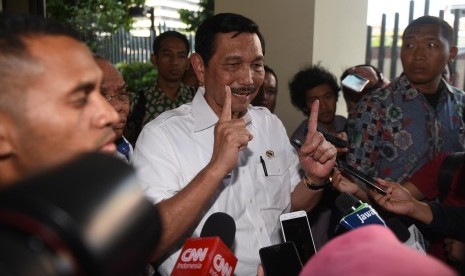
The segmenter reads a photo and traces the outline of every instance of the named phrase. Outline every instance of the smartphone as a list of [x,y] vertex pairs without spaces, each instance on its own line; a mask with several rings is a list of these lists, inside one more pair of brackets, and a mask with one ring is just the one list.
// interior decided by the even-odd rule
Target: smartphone
[[[330,133],[325,130],[321,129],[317,129],[318,131],[322,133],[326,140],[332,144],[337,148],[346,148],[348,144],[346,140],[341,139]],[[297,150],[300,149],[300,148],[303,144],[300,140],[296,139],[292,139],[291,142]]]
[[386,194],[386,188],[383,188],[385,187],[379,185],[377,181],[373,178],[354,168],[338,158],[336,161],[337,166],[344,174],[344,172],[357,179],[363,182],[369,188],[375,189],[378,192],[382,194]]
[[283,237],[285,242],[292,241],[295,245],[300,258],[303,264],[316,253],[316,250],[310,226],[307,215],[306,211],[296,211],[294,212],[287,213],[280,215],[280,220]]
[[335,147],[340,148],[346,148],[348,144],[347,141],[344,140],[338,137],[322,128],[318,127],[317,126],[317,131],[321,132],[327,141],[334,145]]
[[356,92],[361,92],[369,82],[369,80],[362,77],[358,75],[354,74],[349,74],[341,81],[342,85]]
[[297,276],[300,272],[302,270],[303,266],[294,243],[292,242],[287,242],[279,244],[273,245],[261,248],[259,251],[261,262],[266,276],[280,276],[284,275]]

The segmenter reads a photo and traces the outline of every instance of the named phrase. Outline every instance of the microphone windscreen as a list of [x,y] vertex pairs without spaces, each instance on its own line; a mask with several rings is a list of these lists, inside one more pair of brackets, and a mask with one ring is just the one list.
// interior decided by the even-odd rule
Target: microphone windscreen
[[386,219],[386,224],[401,242],[406,242],[410,237],[410,233],[407,227],[402,222],[402,221],[397,218],[391,218],[387,220]]
[[354,208],[358,207],[360,205],[360,201],[354,196],[352,194],[346,193],[340,193],[335,200],[335,204],[337,209],[341,212],[342,216],[345,216],[354,211],[353,207]]
[[200,234],[200,237],[213,237],[218,236],[227,247],[231,248],[235,238],[236,228],[234,219],[229,215],[225,213],[221,212],[217,212],[212,214],[206,221],[204,225]]

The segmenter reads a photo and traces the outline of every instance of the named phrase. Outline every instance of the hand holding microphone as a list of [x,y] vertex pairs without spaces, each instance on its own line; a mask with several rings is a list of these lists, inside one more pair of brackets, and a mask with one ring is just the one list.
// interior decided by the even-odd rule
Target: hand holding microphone
[[391,218],[386,221],[383,220],[376,211],[368,204],[362,202],[350,194],[342,193],[336,198],[336,206],[343,215],[340,224],[350,231],[361,226],[375,224],[386,226],[393,232],[402,243],[421,252],[421,253],[426,254],[426,248],[423,236],[416,226],[412,223],[408,228],[397,218]]

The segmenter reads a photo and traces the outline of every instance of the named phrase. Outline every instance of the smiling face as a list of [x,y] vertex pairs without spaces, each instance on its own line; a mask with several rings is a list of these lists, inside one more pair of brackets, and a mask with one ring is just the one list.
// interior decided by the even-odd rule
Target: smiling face
[[215,44],[215,51],[207,67],[203,62],[202,58],[195,53],[192,58],[193,66],[200,81],[204,83],[205,87],[205,99],[214,112],[219,116],[222,110],[225,96],[225,86],[231,87],[232,96],[231,109],[233,118],[239,118],[245,115],[249,104],[259,91],[264,79],[264,71],[262,47],[259,39],[257,35],[252,33],[242,33],[235,36],[235,32],[230,33],[220,33],[216,35]]
[[403,42],[401,50],[401,57],[404,73],[409,80],[413,84],[423,93],[435,93],[447,62],[454,58],[456,53],[457,48],[450,46],[448,40],[443,37],[441,27],[431,24],[425,24],[412,27],[405,32],[403,36]]
[[5,173],[0,181],[13,181],[30,173],[66,162],[82,153],[95,151],[114,152],[116,147],[113,143],[115,135],[111,125],[118,122],[118,115],[102,96],[99,91],[102,74],[90,52],[84,44],[65,36],[36,36],[25,39],[29,52],[35,62],[30,68],[16,73],[13,82],[27,81],[22,91],[15,91],[22,96],[10,96],[22,98],[17,103],[19,112],[10,112],[0,109],[0,126],[4,127],[0,134],[4,139],[0,145],[0,156],[9,156],[7,170],[3,170],[1,174]]

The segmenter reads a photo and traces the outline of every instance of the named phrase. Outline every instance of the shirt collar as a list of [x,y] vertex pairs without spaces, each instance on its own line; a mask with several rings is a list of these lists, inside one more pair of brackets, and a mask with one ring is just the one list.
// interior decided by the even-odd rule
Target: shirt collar
[[[199,87],[196,93],[192,102],[192,112],[194,119],[194,132],[202,131],[211,127],[215,125],[218,121],[218,117],[214,111],[211,108],[206,101],[204,96],[205,92],[205,87]],[[247,126],[252,125],[252,120],[250,104],[248,110],[244,117],[247,123]]]
[[[421,94],[410,82],[405,75],[401,75],[399,80],[401,85],[406,89],[402,90],[404,100],[411,100],[415,98],[419,95]],[[445,91],[450,94],[453,94],[453,89],[451,85],[447,83],[444,79],[440,79],[442,83],[439,84],[440,88],[442,85],[442,91],[446,90]]]

